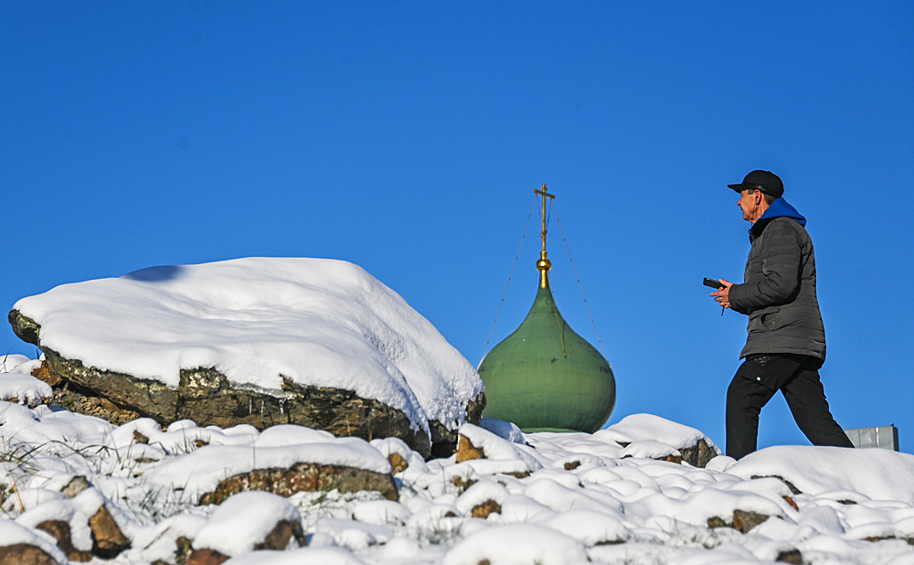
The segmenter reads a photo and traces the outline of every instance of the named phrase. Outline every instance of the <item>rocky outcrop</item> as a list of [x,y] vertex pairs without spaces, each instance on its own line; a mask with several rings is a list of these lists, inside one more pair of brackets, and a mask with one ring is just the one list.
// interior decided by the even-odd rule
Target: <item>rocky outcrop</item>
[[[261,429],[278,424],[295,424],[328,431],[338,436],[356,436],[368,440],[384,437],[399,437],[414,450],[426,456],[444,457],[453,453],[456,447],[456,430],[449,430],[440,422],[430,421],[431,439],[421,430],[414,427],[405,413],[375,400],[360,397],[350,390],[326,387],[302,386],[284,377],[280,396],[237,385],[213,368],[181,369],[178,387],[173,389],[158,381],[145,379],[84,365],[80,360],[66,358],[51,349],[40,344],[40,325],[14,309],[9,315],[10,324],[20,338],[39,347],[45,354],[45,363],[32,374],[51,385],[55,392],[54,403],[68,410],[101,417],[118,425],[139,417],[150,417],[164,425],[180,419],[191,419],[201,426],[214,425],[225,428],[240,424],[249,424]],[[467,405],[467,421],[478,425],[485,405],[485,394],[481,393]]]

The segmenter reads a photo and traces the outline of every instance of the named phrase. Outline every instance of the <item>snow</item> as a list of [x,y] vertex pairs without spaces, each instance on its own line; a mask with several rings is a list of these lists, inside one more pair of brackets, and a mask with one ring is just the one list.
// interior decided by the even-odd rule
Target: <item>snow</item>
[[48,536],[37,534],[35,531],[8,520],[0,520],[0,547],[4,547],[19,544],[26,544],[33,545],[38,547],[47,553],[59,563],[67,563],[66,557],[63,554],[56,546],[53,541],[48,539]]
[[634,414],[626,417],[616,424],[607,429],[601,430],[594,434],[594,438],[609,439],[621,444],[628,444],[639,441],[649,441],[657,443],[664,443],[677,448],[694,446],[700,439],[704,439],[712,450],[721,451],[703,433],[696,429],[672,422],[650,414]]
[[442,562],[442,565],[477,565],[480,561],[487,560],[494,565],[502,563],[537,563],[543,565],[572,565],[588,563],[586,547],[576,540],[547,527],[530,524],[508,524],[490,527],[469,536],[455,545]]
[[[388,288],[351,263],[311,259],[248,259],[203,265],[152,268],[122,277],[63,286],[17,303],[16,308],[42,325],[42,345],[100,368],[154,378],[174,387],[179,369],[211,365],[238,382],[279,395],[280,374],[302,384],[346,388],[404,410],[422,430],[434,418],[465,436],[486,458],[458,462],[455,456],[427,461],[398,438],[338,438],[325,431],[284,424],[260,431],[248,425],[223,428],[182,420],[163,427],[146,417],[121,425],[35,403],[51,395],[45,384],[29,376],[41,361],[9,354],[0,363],[0,399],[0,420],[0,546],[30,542],[65,563],[51,536],[36,527],[49,518],[69,523],[74,547],[88,551],[93,543],[88,521],[104,505],[132,546],[106,564],[175,563],[176,542],[183,537],[231,557],[230,565],[507,565],[652,564],[700,565],[770,563],[795,550],[809,564],[914,565],[914,455],[889,451],[796,446],[769,447],[737,461],[719,454],[704,468],[660,460],[704,441],[716,453],[720,450],[701,431],[649,414],[634,414],[597,433],[522,433],[513,423],[484,419],[479,427],[465,422],[465,405],[481,391],[480,377],[431,325]],[[286,499],[267,492],[240,492],[216,506],[198,506],[200,496],[231,475],[304,463],[344,466],[391,474],[394,453],[408,465],[394,474],[400,498],[392,502],[377,492],[299,492]],[[292,540],[284,551],[252,549],[282,520],[299,521],[306,536],[307,548]],[[769,517],[746,533],[708,523],[732,523],[735,512],[752,512]]]
[[[824,447],[816,448],[776,446],[767,449],[764,458],[752,453],[729,468],[727,472],[745,478],[753,476],[778,476],[789,481],[802,491],[813,494],[828,496],[830,492],[834,492],[833,498],[843,496],[840,491],[853,491],[867,498],[877,500],[899,500],[914,505],[914,481],[897,485],[893,479],[900,476],[914,476],[914,455],[896,453],[886,450],[852,450]],[[859,502],[859,496],[851,495],[851,499]]]
[[440,335],[438,331],[399,296],[361,268],[345,261],[301,258],[247,258],[205,264],[149,268],[119,277],[62,285],[43,294],[22,299],[13,307],[39,324],[41,345],[96,368],[157,380],[176,388],[181,369],[215,368],[233,381],[281,397],[283,376],[298,384],[342,388],[404,411],[417,429],[428,430],[427,420],[437,420],[452,430],[465,421],[466,404],[483,390],[482,381],[470,363]]
[[[223,502],[214,512],[204,527],[199,530],[194,539],[194,548],[206,548],[215,550],[227,556],[239,555],[253,550],[255,545],[262,542],[279,521],[300,521],[300,515],[297,509],[285,498],[269,493],[252,491],[239,493]],[[290,545],[299,547],[292,539]]]
[[[203,494],[213,491],[223,478],[266,468],[288,468],[298,463],[314,463],[352,467],[380,473],[390,473],[391,469],[388,461],[365,441],[355,438],[334,438],[321,442],[317,441],[303,442],[293,434],[278,434],[269,429],[248,445],[205,445],[182,457],[169,458],[146,473],[147,481],[161,488],[174,488],[179,485],[190,500],[198,500]],[[259,440],[265,436],[270,438],[264,447]],[[282,426],[287,431],[300,426]],[[283,436],[291,436],[286,444],[282,442]]]
[[[104,504],[133,545],[110,564],[172,562],[178,537],[194,539],[194,548],[210,548],[232,557],[227,563],[275,565],[308,563],[360,565],[515,564],[652,563],[769,563],[785,552],[800,550],[806,563],[914,564],[914,517],[914,455],[888,451],[792,446],[768,447],[737,462],[720,455],[705,469],[645,457],[654,443],[681,450],[684,440],[708,439],[701,433],[655,416],[642,415],[593,434],[536,433],[514,438],[510,423],[486,422],[486,428],[464,424],[459,430],[493,458],[456,463],[456,457],[426,461],[399,439],[336,438],[326,432],[286,424],[260,432],[249,426],[200,428],[186,419],[164,429],[148,418],[116,426],[88,416],[0,401],[0,437],[6,453],[0,464],[0,482],[6,491],[0,523],[0,546],[27,541],[56,552],[50,537],[34,527],[48,518],[69,522],[75,547],[86,551],[92,545],[87,520]],[[299,493],[287,499],[266,492],[241,492],[217,506],[196,506],[197,495],[233,473],[310,462],[347,465],[387,473],[392,452],[401,455],[409,466],[396,475],[400,500],[391,501],[376,493]],[[285,551],[252,550],[280,520],[300,521],[309,546],[300,548],[293,540]],[[764,514],[771,518],[745,534],[728,527],[708,528],[709,517],[730,521],[735,510]],[[70,498],[60,492],[78,476],[87,477],[89,487]],[[631,422],[642,420],[661,441],[631,433]],[[495,511],[484,518],[471,515],[482,504]],[[624,449],[613,437],[631,441]],[[803,492],[794,495],[785,479]],[[530,475],[508,475],[522,468]],[[137,431],[148,443],[137,443]]]
[[0,373],[0,400],[10,400],[15,399],[18,403],[34,407],[40,404],[43,400],[53,396],[53,392],[50,386],[46,383],[31,376],[17,373]]
[[20,404],[36,407],[44,400],[53,396],[53,392],[50,386],[30,375],[31,371],[39,366],[40,362],[36,360],[31,360],[24,355],[8,354],[0,358],[0,400],[15,400]]

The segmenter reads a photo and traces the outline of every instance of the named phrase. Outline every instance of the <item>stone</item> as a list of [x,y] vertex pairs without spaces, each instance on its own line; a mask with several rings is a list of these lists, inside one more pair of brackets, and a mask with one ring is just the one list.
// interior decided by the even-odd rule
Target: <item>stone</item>
[[720,517],[712,517],[707,520],[708,528],[713,528],[726,527],[733,528],[745,534],[762,523],[768,520],[770,516],[750,511],[745,511],[737,509],[733,513],[732,519],[729,522]]
[[737,509],[733,514],[733,527],[744,534],[747,533],[755,527],[768,520],[770,516],[750,511],[745,511]]
[[470,460],[486,458],[483,450],[474,446],[471,441],[462,434],[458,434],[457,452],[457,462],[460,463]]
[[186,561],[186,565],[220,565],[231,558],[215,550],[205,548],[203,549],[195,549],[191,552]]
[[106,507],[103,504],[89,520],[89,525],[91,530],[93,542],[92,554],[107,559],[112,559],[131,546],[130,540],[126,538]]
[[392,474],[396,475],[398,473],[402,472],[408,468],[408,463],[404,457],[400,454],[396,452],[392,452],[388,457],[388,460],[391,466],[392,470]]
[[204,494],[199,501],[202,505],[219,504],[233,494],[245,491],[264,491],[287,497],[299,492],[327,492],[335,489],[346,494],[363,491],[378,491],[387,499],[397,501],[399,498],[395,480],[392,475],[348,467],[307,463],[298,463],[288,469],[263,469],[237,475],[222,480],[213,492]]
[[451,483],[457,488],[458,494],[461,494],[478,482],[472,479],[464,478],[459,476],[455,476],[451,479]]
[[792,497],[786,495],[782,497],[793,509],[799,511],[799,507],[798,506]]
[[190,555],[193,550],[192,545],[193,540],[185,536],[179,536],[176,541],[175,562],[179,565],[186,565]]
[[36,525],[35,528],[46,532],[55,538],[58,548],[62,551],[71,562],[89,562],[93,557],[91,552],[81,551],[75,548],[72,543],[71,530],[68,522],[57,520],[47,520]]
[[62,565],[50,555],[40,548],[30,544],[22,543],[0,547],[0,565]]
[[501,505],[491,499],[485,501],[482,503],[473,507],[471,511],[472,517],[485,519],[492,513],[500,514],[502,510]]
[[275,550],[279,551],[284,550],[289,546],[290,542],[294,539],[299,547],[306,547],[307,541],[299,521],[282,520],[278,522],[274,528],[268,533],[263,542],[255,545],[253,550]]
[[695,446],[679,449],[682,456],[682,461],[686,462],[695,467],[699,467],[704,468],[710,460],[717,456],[717,452],[712,448],[708,444],[704,439],[699,439]]
[[69,483],[62,488],[60,492],[69,498],[73,498],[91,486],[89,482],[85,476],[79,475],[71,479]]
[[[443,458],[448,457],[456,452],[458,441],[458,434],[456,430],[449,430],[440,422],[436,420],[429,420],[432,444],[431,453],[431,457],[436,458]],[[481,424],[483,410],[486,408],[486,401],[485,392],[479,394],[476,398],[468,403],[467,410],[467,422],[477,426]]]
[[795,565],[800,565],[804,563],[801,552],[796,549],[780,552],[776,558],[776,562],[789,563]]
[[802,494],[802,492],[796,486],[786,479],[780,476],[776,475],[764,475],[766,476],[758,475],[752,475],[750,478],[753,480],[757,479],[768,478],[775,478],[779,480],[785,484],[790,490],[793,495]]

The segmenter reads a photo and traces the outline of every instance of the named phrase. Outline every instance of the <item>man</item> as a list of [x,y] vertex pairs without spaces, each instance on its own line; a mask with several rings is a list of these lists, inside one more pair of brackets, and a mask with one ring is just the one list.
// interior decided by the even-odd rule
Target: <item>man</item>
[[736,284],[720,279],[723,287],[710,295],[724,307],[749,316],[747,341],[740,357],[744,360],[728,388],[726,415],[727,455],[738,459],[756,450],[759,412],[778,390],[782,392],[800,429],[814,445],[854,447],[831,415],[818,372],[824,361],[826,352],[824,328],[816,296],[816,274],[813,244],[805,229],[806,219],[783,199],[783,184],[779,177],[768,171],[757,170],[748,173],[741,184],[727,185],[741,195],[738,203],[745,219],[753,224],[749,232],[751,247],[746,266],[744,284]]

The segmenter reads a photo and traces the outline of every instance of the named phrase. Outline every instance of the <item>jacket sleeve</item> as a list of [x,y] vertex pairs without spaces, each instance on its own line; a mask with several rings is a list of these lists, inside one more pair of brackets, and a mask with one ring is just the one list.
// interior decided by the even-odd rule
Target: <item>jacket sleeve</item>
[[731,286],[729,296],[732,308],[737,312],[746,313],[759,308],[783,304],[793,297],[799,287],[802,264],[802,253],[798,233],[790,224],[793,220],[771,221],[762,236],[765,240],[758,242],[763,245],[759,259],[761,263],[761,272],[748,273],[748,279],[742,284]]

